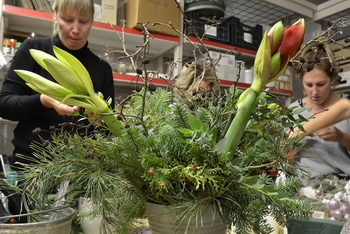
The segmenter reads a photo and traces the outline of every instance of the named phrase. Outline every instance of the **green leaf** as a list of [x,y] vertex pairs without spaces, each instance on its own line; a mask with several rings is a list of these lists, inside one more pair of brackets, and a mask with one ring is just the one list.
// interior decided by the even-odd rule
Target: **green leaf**
[[182,133],[186,136],[191,136],[193,132],[191,129],[179,128],[181,129],[177,129],[178,131]]
[[264,186],[261,190],[269,194],[269,195],[273,195],[273,196],[278,194],[274,185],[266,185],[268,186]]
[[205,129],[205,126],[203,122],[199,119],[197,119],[190,115],[188,118],[189,124],[192,130],[194,130],[201,131]]
[[263,188],[264,186],[265,185],[259,182],[256,183],[251,186],[253,189],[259,190]]
[[[223,155],[225,153],[224,151],[224,150],[227,140],[227,138],[224,138],[218,142],[216,146],[216,150],[219,152],[222,152]],[[222,156],[226,158],[227,157],[228,153],[226,153],[227,155],[223,156],[225,155]]]
[[257,176],[253,176],[251,177],[246,177],[244,181],[244,183],[251,185],[255,184],[259,181],[259,177]]
[[282,199],[280,198],[285,198],[290,196],[290,193],[286,192],[279,192],[276,196],[276,197]]

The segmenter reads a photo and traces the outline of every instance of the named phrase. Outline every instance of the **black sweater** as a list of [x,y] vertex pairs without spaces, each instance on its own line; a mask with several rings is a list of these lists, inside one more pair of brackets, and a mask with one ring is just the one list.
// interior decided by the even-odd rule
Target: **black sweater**
[[89,72],[96,92],[101,92],[105,98],[111,97],[113,100],[112,106],[114,106],[114,87],[111,67],[106,61],[102,60],[90,51],[87,47],[88,43],[82,48],[78,50],[70,50],[61,43],[58,36],[47,38],[30,38],[26,40],[17,51],[10,68],[5,78],[0,94],[0,117],[18,122],[17,126],[14,131],[14,138],[12,141],[15,147],[14,154],[19,153],[30,156],[33,152],[30,146],[32,142],[40,142],[40,136],[47,140],[50,135],[39,135],[31,133],[35,128],[48,129],[52,126],[64,122],[76,122],[79,117],[70,117],[58,115],[54,109],[48,109],[44,107],[40,101],[40,95],[25,84],[25,82],[13,71],[16,69],[28,70],[36,73],[50,80],[55,81],[49,73],[38,65],[29,53],[29,49],[37,49],[45,52],[54,55],[53,46],[54,45],[67,51],[79,59]]

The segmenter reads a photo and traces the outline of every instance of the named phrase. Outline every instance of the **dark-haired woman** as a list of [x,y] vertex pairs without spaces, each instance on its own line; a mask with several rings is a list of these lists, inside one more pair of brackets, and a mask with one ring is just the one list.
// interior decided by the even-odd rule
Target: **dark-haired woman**
[[[307,147],[299,152],[296,158],[296,162],[310,174],[303,177],[305,185],[307,179],[311,179],[315,177],[332,174],[344,178],[350,176],[350,119],[344,118],[339,122],[333,122],[334,125],[329,124],[317,129],[313,135],[307,133],[304,139],[307,143]],[[348,100],[346,94],[333,91],[333,87],[338,83],[338,67],[334,60],[334,56],[327,44],[319,44],[314,46],[310,46],[303,55],[304,60],[299,73],[300,79],[305,95],[305,97],[292,103],[289,107],[300,107],[305,109],[301,114],[308,119],[317,113],[323,112],[331,106],[341,100]],[[307,131],[310,125],[306,124]]]

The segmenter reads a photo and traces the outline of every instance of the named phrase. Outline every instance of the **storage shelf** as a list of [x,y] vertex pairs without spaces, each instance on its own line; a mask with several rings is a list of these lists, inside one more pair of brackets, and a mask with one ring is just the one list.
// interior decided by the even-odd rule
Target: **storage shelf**
[[[240,52],[246,55],[251,57],[255,57],[256,53],[256,51],[248,49],[242,48],[232,45],[225,44],[220,42],[213,41],[206,39],[202,39],[203,43],[209,48],[214,48],[218,49],[219,48],[225,50],[230,50]],[[188,36],[189,39],[193,42],[199,43],[198,42],[200,41],[196,38],[191,36]]]
[[[244,60],[247,64],[253,65],[256,53],[256,51],[248,49],[242,48],[236,46],[205,39],[202,39],[202,42],[208,50],[221,51],[225,53],[226,52],[231,52],[236,55],[236,59],[240,60]],[[193,52],[194,46],[198,46],[199,49],[200,47],[200,43],[198,39],[194,37],[190,36],[187,36],[189,40],[185,40],[184,45],[184,56],[189,56],[189,57],[193,56]],[[203,50],[202,48],[202,52],[206,52]]]
[[[38,35],[43,36],[48,36],[52,35],[52,30],[47,30],[53,28],[53,14],[45,12],[34,10],[8,5],[3,5],[3,15],[5,22],[4,27],[5,31],[12,31],[26,33],[34,32]],[[122,26],[99,22],[94,21],[89,37],[89,48],[102,48],[108,45],[116,49],[122,49],[122,42],[118,35],[122,36],[123,28]],[[175,47],[179,44],[179,38],[177,37],[156,33],[152,33],[153,38],[150,39],[150,49],[149,53],[150,57],[155,57],[159,56]],[[124,27],[125,45],[129,53],[136,51],[138,46],[143,44],[143,36],[140,30]]]
[[[4,30],[25,33],[29,33],[34,32],[41,36],[48,36],[52,35],[52,31],[53,23],[53,14],[51,13],[34,10],[8,5],[3,5]],[[143,36],[140,30],[99,22],[94,21],[88,40],[90,48],[103,48],[107,45],[114,47],[116,49],[122,49],[122,43],[119,37],[124,31],[124,36],[125,46],[130,54],[136,50],[138,45],[143,45]],[[178,37],[156,33],[152,33],[153,38],[150,41],[150,57],[158,57],[171,50],[180,44],[180,38]],[[228,51],[235,51],[240,53],[237,57],[242,58],[246,61],[250,62],[254,61],[256,51],[237,47],[235,46],[209,40],[203,38],[203,43],[208,49]],[[115,80],[119,85],[124,86],[135,84],[137,82],[144,82],[141,78],[130,75],[120,74],[114,73],[113,76]],[[188,36],[189,41],[185,41],[183,51],[187,53],[191,53],[193,44],[199,43],[197,38]],[[150,78],[150,82],[160,86],[165,86],[173,84],[174,80],[168,80],[156,78]],[[271,88],[271,92],[281,95],[289,96],[293,93],[289,90]],[[222,80],[219,83],[224,87],[228,87],[236,83],[232,81]],[[251,85],[239,82],[235,84],[240,88],[247,88]]]
[[[130,75],[124,74],[113,73],[113,77],[118,84],[121,85],[129,86],[138,83],[142,84],[144,82],[143,79],[137,76]],[[239,88],[244,89],[249,88],[251,84],[236,82],[225,80],[220,80],[220,85],[223,87],[229,87],[233,85],[235,85]],[[163,79],[159,78],[149,78],[148,82],[154,84],[158,86],[168,86],[174,84],[174,80]],[[273,87],[268,87],[270,91],[274,94],[286,96],[291,96],[292,94],[292,90],[280,89]]]
[[[142,78],[138,76],[136,76],[124,74],[113,73],[113,77],[115,81],[119,83],[121,85],[129,86],[137,83],[141,83],[142,84],[144,82]],[[152,78],[148,78],[148,82],[160,86],[167,86],[173,84],[174,84],[174,80],[170,80],[158,78],[156,78],[150,77]]]

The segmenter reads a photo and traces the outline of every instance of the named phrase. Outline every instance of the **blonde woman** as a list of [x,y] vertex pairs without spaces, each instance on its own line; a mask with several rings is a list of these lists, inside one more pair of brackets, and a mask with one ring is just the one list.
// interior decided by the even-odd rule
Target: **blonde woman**
[[176,81],[174,89],[174,93],[175,97],[185,97],[190,98],[194,95],[204,92],[210,92],[215,91],[219,88],[218,81],[213,73],[213,69],[209,67],[205,67],[203,64],[199,63],[192,62],[185,65],[179,75],[176,79]]
[[[25,163],[28,161],[21,158],[17,158],[17,154],[31,156],[33,151],[30,145],[34,142],[41,142],[41,139],[48,140],[50,136],[47,130],[52,126],[57,126],[61,123],[66,122],[75,122],[80,118],[72,116],[73,111],[79,108],[61,104],[57,101],[47,96],[38,93],[29,88],[25,83],[14,71],[16,69],[28,70],[38,74],[50,80],[54,81],[53,77],[34,61],[29,52],[29,49],[37,49],[45,52],[54,55],[53,46],[56,46],[67,51],[79,59],[88,71],[92,79],[94,86],[96,92],[101,92],[105,98],[112,98],[112,107],[114,104],[114,90],[112,72],[110,65],[91,52],[88,46],[88,38],[93,21],[94,9],[94,5],[93,0],[55,0],[53,4],[54,15],[54,33],[52,37],[37,37],[26,39],[16,53],[11,66],[5,78],[0,95],[0,117],[19,122],[14,132],[14,138],[12,141],[14,148],[13,156],[11,159],[12,164],[18,161]],[[39,134],[33,134],[33,130],[37,128],[44,130]]]
[[[114,105],[114,90],[112,72],[111,68],[108,63],[100,59],[89,50],[87,41],[93,21],[94,9],[94,5],[92,0],[55,0],[53,5],[54,11],[54,33],[52,37],[44,38],[37,37],[26,39],[16,53],[12,63],[5,77],[2,88],[0,92],[0,117],[18,122],[17,126],[14,131],[14,138],[12,142],[14,146],[14,150],[11,159],[11,164],[12,168],[18,170],[19,166],[14,162],[32,163],[32,161],[24,159],[18,155],[24,155],[29,157],[33,157],[32,143],[39,142],[50,139],[49,131],[51,126],[57,126],[61,123],[66,122],[76,122],[81,118],[76,116],[72,116],[73,111],[79,109],[75,107],[64,105],[49,97],[38,93],[29,88],[25,83],[13,70],[19,69],[28,70],[38,74],[54,82],[53,77],[34,61],[29,52],[29,49],[38,49],[54,56],[53,45],[63,49],[75,56],[87,69],[92,79],[94,85],[95,91],[103,93],[105,98],[112,97],[112,105]],[[9,207],[10,211],[13,215],[26,212],[20,206],[20,199],[17,195],[12,197]],[[26,222],[26,217],[19,219],[18,222]],[[37,133],[32,132],[38,128],[44,130]]]

